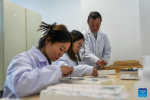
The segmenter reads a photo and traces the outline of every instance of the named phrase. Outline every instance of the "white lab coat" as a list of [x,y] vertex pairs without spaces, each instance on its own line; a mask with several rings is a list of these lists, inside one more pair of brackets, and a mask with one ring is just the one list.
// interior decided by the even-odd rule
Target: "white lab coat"
[[43,53],[36,48],[34,47],[32,47],[32,49],[30,51],[24,52],[15,56],[12,60],[7,70],[6,83],[5,81],[4,90],[3,98],[14,98],[23,97],[39,93],[40,91],[53,84],[55,84],[59,82],[59,78],[60,80],[62,77],[62,73],[60,67],[55,65],[49,65],[47,58],[43,55]]
[[70,67],[73,66],[74,70],[72,74],[71,75],[71,76],[76,77],[85,75],[89,74],[87,75],[92,75],[93,70],[93,66],[85,65],[82,61],[78,61],[78,66],[75,61],[71,60],[68,55],[69,54],[63,54],[62,58],[61,56],[59,60],[58,58],[58,60],[54,62],[54,65],[62,66],[65,65]]
[[[106,61],[108,64],[110,57],[111,52],[111,48],[107,35],[105,33],[100,30],[99,30],[97,35],[97,39],[96,40],[93,34],[90,30],[89,27],[87,28],[82,32],[84,36],[85,40],[85,55],[84,62],[89,65],[94,66],[96,66],[96,62],[100,59],[102,59]],[[81,55],[83,55],[83,50],[84,52],[83,48],[81,51]]]

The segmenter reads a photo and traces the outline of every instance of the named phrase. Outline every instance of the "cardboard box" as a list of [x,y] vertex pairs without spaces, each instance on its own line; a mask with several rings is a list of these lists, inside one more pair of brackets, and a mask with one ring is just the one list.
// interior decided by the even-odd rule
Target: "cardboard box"
[[142,66],[114,66],[116,70],[124,69],[129,68],[142,68]]
[[113,65],[109,65],[111,66],[106,66],[105,69],[106,70],[116,69],[115,68]]
[[140,62],[137,60],[128,60],[126,61],[116,61],[114,62],[114,66],[140,66]]
[[105,70],[110,70],[115,69],[117,72],[121,70],[120,69],[133,68],[144,68],[141,66],[114,66],[110,65],[112,66],[107,66],[106,65]]

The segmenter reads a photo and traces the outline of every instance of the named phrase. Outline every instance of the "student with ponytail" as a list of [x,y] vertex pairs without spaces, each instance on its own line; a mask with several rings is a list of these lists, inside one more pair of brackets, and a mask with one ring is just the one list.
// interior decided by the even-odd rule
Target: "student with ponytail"
[[45,32],[41,38],[40,38],[38,47],[33,46],[31,50],[19,54],[14,57],[10,63],[9,68],[8,66],[6,80],[4,87],[4,91],[3,98],[14,98],[23,97],[39,93],[39,92],[47,87],[47,86],[58,83],[60,78],[62,78],[62,76],[67,76],[73,72],[73,67],[61,66],[60,67],[56,65],[51,65],[51,61],[55,61],[61,57],[68,50],[72,44],[72,38],[65,25],[56,25],[56,23],[52,24],[52,25],[42,22],[42,24],[40,27],[39,32],[40,30],[44,32]]
[[[84,48],[83,44],[84,40],[84,37],[82,33],[76,30],[73,30],[71,33],[73,40],[73,44],[69,49],[66,54],[65,52],[64,55],[57,60],[57,62],[56,60],[54,64],[59,66],[63,66],[64,65],[72,67],[73,65],[74,70],[72,74],[70,75],[73,76],[78,76],[76,77],[81,76],[89,74],[88,75],[98,76],[98,74],[97,70],[94,66],[90,66],[85,64],[84,63],[80,57],[79,52],[81,48]],[[83,53],[82,55],[84,55]]]

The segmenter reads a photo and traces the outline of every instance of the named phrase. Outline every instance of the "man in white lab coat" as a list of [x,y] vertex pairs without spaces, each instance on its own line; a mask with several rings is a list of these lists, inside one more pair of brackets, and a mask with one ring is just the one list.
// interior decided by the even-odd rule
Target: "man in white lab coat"
[[[99,12],[94,11],[89,14],[87,22],[89,27],[87,28],[82,32],[84,36],[85,40],[85,57],[84,59],[85,63],[93,66],[96,66],[97,69],[105,69],[105,66],[108,64],[111,52],[111,48],[108,38],[106,34],[100,30],[101,22],[102,22],[102,18]],[[82,51],[83,53],[83,50]]]

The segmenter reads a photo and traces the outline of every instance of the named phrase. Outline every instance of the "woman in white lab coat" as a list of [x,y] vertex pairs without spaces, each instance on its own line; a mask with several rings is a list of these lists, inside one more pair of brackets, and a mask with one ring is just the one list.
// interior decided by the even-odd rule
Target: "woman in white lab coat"
[[72,74],[70,75],[73,76],[82,76],[87,74],[89,75],[98,76],[98,74],[97,69],[93,66],[91,66],[84,64],[80,57],[79,52],[80,49],[84,47],[83,45],[84,39],[84,37],[82,33],[78,31],[74,30],[71,32],[73,40],[73,44],[71,48],[69,48],[69,50],[65,53],[64,54],[61,58],[54,62],[56,63],[54,63],[55,65],[64,66],[62,65],[71,66],[69,67],[73,66],[74,70]]
[[21,53],[15,56],[12,60],[7,70],[7,74],[5,83],[4,87],[4,91],[3,98],[14,98],[23,97],[39,93],[40,91],[44,89],[50,85],[58,83],[60,78],[62,78],[62,76],[66,76],[70,73],[71,74],[73,70],[73,67],[61,66],[60,67],[56,65],[51,65],[51,61],[55,61],[61,57],[69,48],[72,43],[72,38],[70,32],[68,32],[66,27],[63,25],[56,25],[56,23],[50,25],[43,22],[40,29],[38,30],[42,30],[45,32],[41,38],[40,38],[38,47],[33,46],[31,50],[26,52]]

